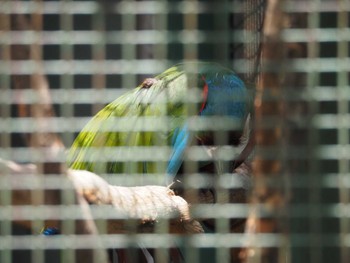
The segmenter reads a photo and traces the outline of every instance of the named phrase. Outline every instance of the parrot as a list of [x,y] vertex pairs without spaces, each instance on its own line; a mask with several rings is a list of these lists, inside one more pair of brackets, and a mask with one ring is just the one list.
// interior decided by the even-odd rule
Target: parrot
[[[70,169],[85,170],[98,174],[126,175],[139,174],[143,176],[150,174],[160,174],[164,176],[158,183],[162,185],[172,185],[177,180],[182,178],[189,147],[196,145],[202,147],[206,158],[199,160],[197,168],[199,172],[219,174],[230,172],[242,164],[249,155],[252,150],[253,141],[250,136],[249,123],[252,112],[252,101],[250,92],[244,83],[236,73],[230,69],[213,62],[185,62],[174,65],[155,77],[147,78],[135,88],[127,92],[107,105],[90,120],[77,136],[68,152],[67,162]],[[229,159],[226,170],[222,170],[215,155],[216,151],[225,144],[237,149],[233,157]],[[60,232],[56,229],[49,229],[44,230],[42,235],[55,235]],[[221,127],[226,127],[226,134],[220,139],[216,132]],[[214,256],[203,250],[207,262]],[[145,257],[149,258],[148,252],[140,245]],[[182,248],[176,254],[182,258]],[[113,258],[121,257],[113,254]]]
[[[199,168],[208,167],[214,167],[212,154],[215,149],[215,118],[224,118],[225,124],[234,127],[228,133],[227,144],[239,148],[238,153],[242,152],[247,140],[241,141],[244,129],[251,112],[251,101],[250,94],[243,81],[231,70],[213,62],[186,62],[175,65],[155,77],[145,79],[139,86],[114,100],[95,115],[77,136],[68,153],[68,164],[71,169],[86,170],[99,174],[130,174],[134,173],[143,174],[162,173],[167,175],[159,184],[172,184],[184,162],[187,149],[192,145],[196,144],[206,147],[207,160],[199,163]],[[203,122],[204,127],[196,129],[191,117],[196,117],[200,120],[207,118],[207,125]],[[237,162],[237,166],[244,160],[237,155],[233,163]],[[141,152],[148,147],[157,147],[148,152]],[[155,157],[161,157],[158,162],[151,159]],[[158,149],[165,150],[157,154]],[[229,169],[233,170],[232,164]]]

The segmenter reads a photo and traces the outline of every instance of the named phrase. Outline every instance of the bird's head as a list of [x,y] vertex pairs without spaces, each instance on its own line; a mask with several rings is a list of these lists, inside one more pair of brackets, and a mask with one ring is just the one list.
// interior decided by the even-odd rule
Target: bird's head
[[234,146],[242,145],[242,137],[246,128],[246,123],[251,112],[251,95],[243,82],[234,72],[219,65],[211,63],[202,67],[198,79],[198,85],[201,89],[202,93],[202,99],[198,115],[207,119],[208,125],[204,125],[208,128],[198,132],[197,137],[201,145],[220,145],[224,144]]

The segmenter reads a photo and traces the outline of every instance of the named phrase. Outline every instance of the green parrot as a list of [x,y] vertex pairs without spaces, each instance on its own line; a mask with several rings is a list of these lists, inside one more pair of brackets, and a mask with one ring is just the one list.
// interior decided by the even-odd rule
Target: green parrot
[[[220,124],[216,119],[223,120],[225,125],[229,127],[227,144],[240,149],[238,153],[233,159],[231,163],[241,164],[243,158],[239,154],[242,150],[242,135],[251,110],[251,97],[242,80],[231,70],[215,63],[203,62],[177,64],[155,77],[147,79],[134,89],[121,96],[106,106],[92,118],[79,134],[70,149],[68,156],[68,162],[71,169],[88,170],[98,174],[162,174],[167,176],[158,184],[171,183],[182,166],[185,159],[185,154],[190,145],[198,144],[206,147],[209,154],[205,161],[199,163],[199,167],[211,167],[213,156],[209,155],[215,143],[215,127]],[[199,127],[197,127],[193,117],[197,117]],[[203,122],[199,120],[208,120]]]

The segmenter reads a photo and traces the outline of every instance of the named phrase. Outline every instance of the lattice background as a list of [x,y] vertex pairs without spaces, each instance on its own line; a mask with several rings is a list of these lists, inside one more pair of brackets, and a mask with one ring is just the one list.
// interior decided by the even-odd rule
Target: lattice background
[[[195,1],[13,1],[2,0],[0,4],[1,83],[0,188],[0,262],[107,262],[105,249],[129,247],[131,254],[136,253],[135,244],[144,243],[155,250],[155,262],[169,262],[167,250],[173,241],[182,242],[185,252],[184,262],[348,262],[350,257],[349,192],[349,67],[349,18],[350,4],[346,0],[310,1],[235,0]],[[137,86],[144,78],[158,74],[174,64],[182,61],[199,60],[214,61],[234,69],[256,95],[254,127],[257,132],[257,140],[252,177],[253,185],[247,203],[219,204],[210,207],[194,205],[193,216],[216,215],[218,233],[189,236],[167,235],[161,225],[156,234],[126,234],[78,236],[80,226],[74,224],[74,219],[86,219],[78,206],[74,206],[76,201],[72,185],[61,172],[66,157],[62,142],[67,149],[87,121],[101,108],[128,90]],[[61,226],[66,234],[52,237],[42,237],[39,230],[51,220],[62,220]],[[91,210],[97,225],[103,229],[106,219],[112,215],[96,207]],[[228,223],[231,218],[249,218],[249,223],[231,234]],[[120,178],[106,175],[102,178],[115,185],[133,185],[132,179]],[[23,164],[37,164],[38,172],[28,165],[20,169],[7,161]],[[141,257],[131,257],[130,262],[140,262],[145,259]],[[50,92],[36,87],[45,87],[46,83]],[[117,262],[113,254],[110,260]]]

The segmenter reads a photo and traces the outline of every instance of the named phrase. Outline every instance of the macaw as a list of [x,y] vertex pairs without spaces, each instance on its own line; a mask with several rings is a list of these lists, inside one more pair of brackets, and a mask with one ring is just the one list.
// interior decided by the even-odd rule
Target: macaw
[[[107,173],[122,174],[140,173],[138,174],[162,173],[167,175],[164,181],[159,184],[172,183],[185,159],[186,151],[190,145],[196,144],[206,147],[208,156],[207,160],[199,163],[199,167],[210,167],[213,158],[211,149],[215,149],[216,142],[215,131],[216,126],[221,124],[216,119],[224,121],[224,125],[231,127],[227,134],[227,144],[240,149],[238,153],[233,159],[231,163],[241,164],[239,154],[247,143],[242,143],[243,132],[251,110],[251,96],[243,81],[232,71],[215,63],[203,62],[192,62],[175,65],[154,78],[149,78],[144,81],[136,88],[121,96],[106,106],[93,117],[78,135],[69,151],[68,160],[71,169],[88,170],[98,174]],[[190,118],[198,116],[197,120],[208,120],[198,124],[205,126],[196,128],[194,122],[197,118]],[[154,146],[160,147],[151,152],[142,153],[145,148]],[[151,159],[155,156],[161,156],[160,161]],[[158,149],[165,151],[157,155]],[[231,172],[234,167],[230,166]]]

